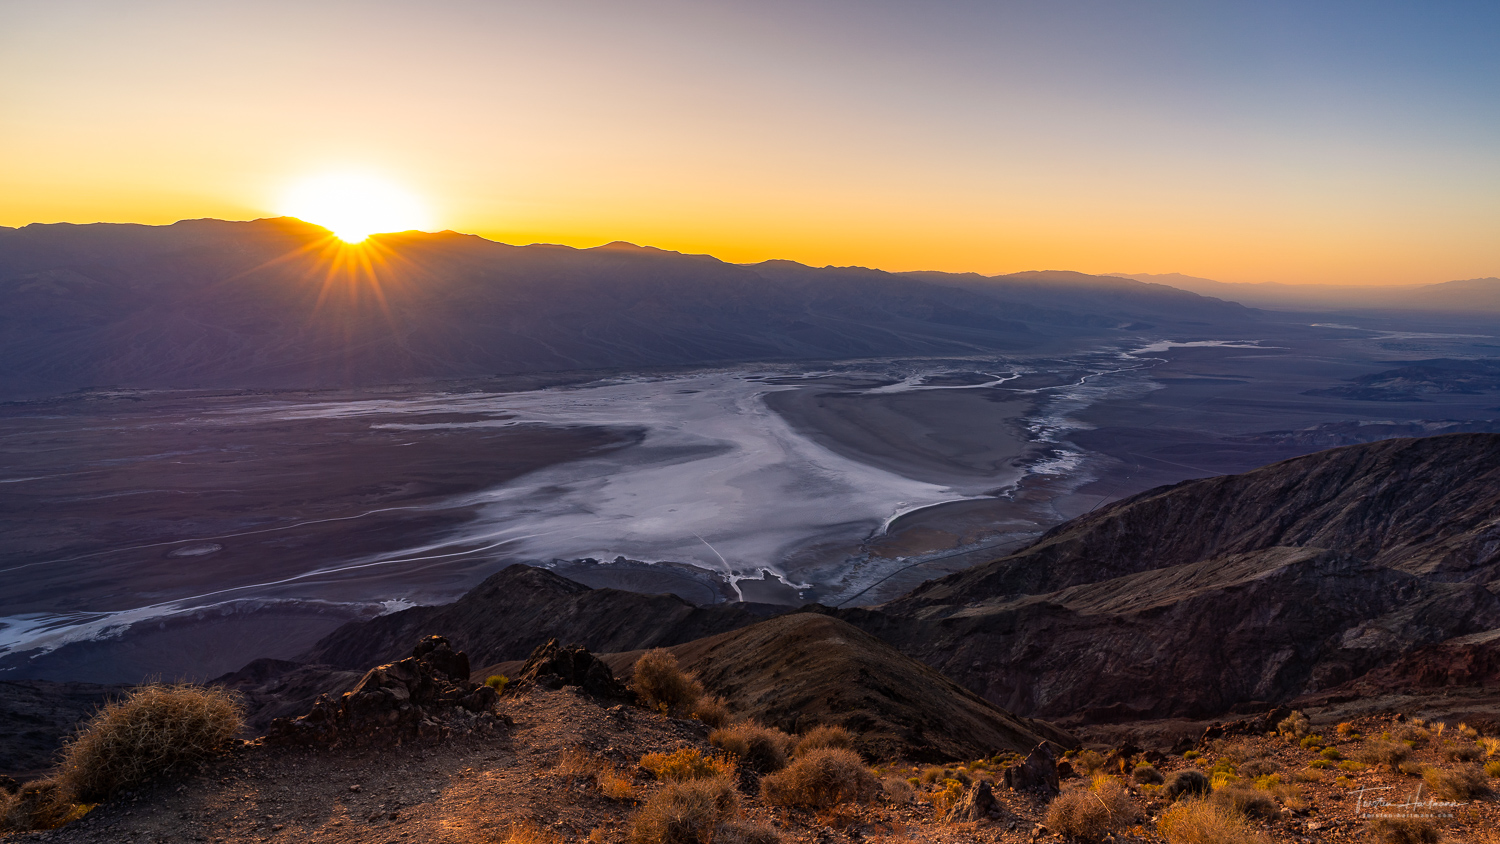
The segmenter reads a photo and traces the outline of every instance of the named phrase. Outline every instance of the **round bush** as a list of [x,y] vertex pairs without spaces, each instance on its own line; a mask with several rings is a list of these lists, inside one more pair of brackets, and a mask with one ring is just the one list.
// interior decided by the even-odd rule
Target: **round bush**
[[1212,789],[1208,776],[1201,771],[1194,769],[1184,769],[1173,773],[1168,779],[1163,789],[1163,795],[1169,799],[1175,800],[1180,797],[1190,795],[1202,795],[1207,793]]
[[844,748],[821,748],[808,751],[781,771],[765,777],[762,781],[762,794],[769,803],[783,806],[821,809],[847,802],[870,802],[881,791],[880,784],[856,752]]
[[64,749],[57,780],[81,802],[99,802],[126,788],[135,787],[159,776],[178,772],[191,764],[223,750],[243,726],[242,708],[236,696],[227,690],[183,684],[169,685],[154,684],[137,688],[129,696],[102,709]]
[[703,689],[693,678],[682,670],[675,656],[664,649],[650,649],[638,659],[633,668],[631,686],[647,706],[673,716],[687,715],[703,695]]

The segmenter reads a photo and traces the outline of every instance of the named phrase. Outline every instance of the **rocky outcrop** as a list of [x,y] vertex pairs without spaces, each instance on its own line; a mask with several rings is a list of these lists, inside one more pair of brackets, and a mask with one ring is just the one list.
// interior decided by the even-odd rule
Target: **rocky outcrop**
[[302,662],[327,664],[342,668],[358,668],[398,658],[416,637],[435,632],[463,645],[478,666],[524,659],[549,640],[576,643],[597,654],[673,645],[750,625],[765,617],[742,605],[699,607],[671,594],[648,595],[611,589],[594,589],[541,569],[514,564],[493,575],[452,604],[413,608],[364,622],[352,622],[335,631],[298,659]]
[[634,695],[616,679],[610,666],[579,646],[560,647],[554,638],[534,651],[515,680],[506,687],[506,694],[517,693],[536,686],[554,689],[571,686],[597,698],[633,701]]
[[453,651],[444,637],[430,636],[418,643],[411,657],[369,670],[352,690],[335,700],[326,695],[319,697],[308,714],[295,718],[278,718],[272,722],[265,738],[269,744],[324,747],[396,744],[418,741],[437,741],[459,732],[491,731],[505,721],[494,710],[499,696],[493,688],[468,682],[468,656]]

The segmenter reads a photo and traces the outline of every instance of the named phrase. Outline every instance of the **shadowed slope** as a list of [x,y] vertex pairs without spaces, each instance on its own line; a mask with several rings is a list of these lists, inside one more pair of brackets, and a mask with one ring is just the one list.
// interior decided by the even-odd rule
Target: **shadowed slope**
[[873,610],[838,610],[840,614],[1000,705],[1026,715],[1079,720],[1211,715],[1330,688],[1393,661],[1415,648],[1500,627],[1500,603],[1493,591],[1500,559],[1500,435],[1457,434],[1430,438],[1392,440],[1331,450],[1238,475],[1192,481],[1143,493],[1057,527],[1031,546],[1009,557],[925,584],[907,596]]
[[593,589],[541,569],[514,564],[493,575],[452,604],[412,608],[366,622],[352,622],[336,630],[299,658],[303,662],[360,670],[406,656],[411,642],[428,635],[444,635],[477,666],[525,658],[538,646],[553,638],[567,644],[579,644],[597,653],[673,645],[749,625],[760,619],[758,604],[700,608],[670,594],[649,595],[609,589]]

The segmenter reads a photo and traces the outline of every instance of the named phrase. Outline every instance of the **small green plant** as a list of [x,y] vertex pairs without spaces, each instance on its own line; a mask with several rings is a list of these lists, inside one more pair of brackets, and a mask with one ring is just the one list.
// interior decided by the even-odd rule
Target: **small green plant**
[[1302,738],[1299,743],[1302,748],[1315,750],[1321,748],[1325,743],[1322,736],[1318,734],[1311,734]]
[[1322,758],[1311,760],[1307,767],[1313,769],[1321,770],[1333,767],[1334,762],[1328,759]]
[[1195,760],[1201,757],[1201,753],[1196,750],[1188,750],[1183,753],[1182,756],[1185,760]]
[[1500,760],[1492,760],[1485,763],[1484,770],[1487,775],[1493,778],[1500,777]]
[[502,675],[491,675],[485,681],[485,685],[493,689],[498,693],[503,692],[509,682],[508,676]]
[[1335,748],[1331,747],[1327,747],[1322,749],[1319,753],[1322,759],[1333,761],[1338,761],[1343,758],[1341,752]]
[[1356,772],[1364,770],[1365,766],[1359,762],[1352,760],[1345,760],[1338,763],[1337,767],[1341,770],[1351,772]]

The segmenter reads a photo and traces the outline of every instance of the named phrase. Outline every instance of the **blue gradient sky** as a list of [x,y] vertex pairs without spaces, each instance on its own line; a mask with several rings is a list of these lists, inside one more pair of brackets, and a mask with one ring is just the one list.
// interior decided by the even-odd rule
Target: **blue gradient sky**
[[0,6],[0,224],[106,220],[161,222],[200,216],[243,218],[273,214],[296,181],[330,171],[373,172],[427,198],[439,225],[511,241],[591,244],[622,239],[745,261],[781,256],[809,262],[996,272],[1042,268],[1195,274],[1232,281],[1417,283],[1500,273],[1500,3],[864,2],[409,2],[7,2]]

